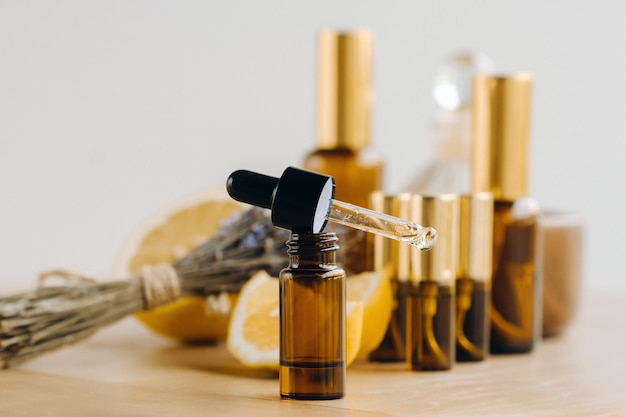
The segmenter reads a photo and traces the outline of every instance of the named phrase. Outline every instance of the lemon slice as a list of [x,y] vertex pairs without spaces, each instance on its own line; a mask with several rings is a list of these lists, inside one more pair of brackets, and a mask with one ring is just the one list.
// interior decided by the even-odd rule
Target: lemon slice
[[[113,277],[121,279],[130,277],[144,265],[153,265],[164,262],[171,263],[181,258],[213,234],[220,226],[223,221],[244,210],[246,206],[230,198],[224,187],[215,186],[202,189],[178,199],[150,216],[136,228],[124,242],[115,257],[112,270]],[[161,335],[185,343],[225,339],[227,331],[231,307],[238,295],[224,293],[210,298],[192,297],[184,297],[172,303],[147,311],[137,312],[136,317],[149,328]]]
[[369,353],[379,346],[384,337],[391,317],[393,306],[393,296],[390,282],[382,273],[375,271],[371,271],[349,276],[347,280],[346,291],[348,301],[358,301],[363,303],[363,320],[364,326],[362,334],[358,358],[363,358],[367,357]]
[[[244,365],[251,368],[266,369],[278,371],[279,363],[279,286],[278,279],[272,277],[264,271],[259,271],[243,287],[232,314],[227,339],[227,348],[232,355]],[[346,361],[347,365],[351,364],[356,358],[359,351],[363,326],[363,304],[359,301],[348,301],[346,307],[347,312],[346,325],[347,331],[346,350]]]

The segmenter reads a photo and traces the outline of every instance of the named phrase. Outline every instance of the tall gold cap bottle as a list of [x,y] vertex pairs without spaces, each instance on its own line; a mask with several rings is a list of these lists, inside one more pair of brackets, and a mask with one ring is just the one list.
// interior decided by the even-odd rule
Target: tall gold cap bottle
[[531,74],[521,73],[508,76],[493,76],[479,75],[475,77],[473,107],[473,139],[472,184],[473,192],[492,192],[495,200],[511,201],[528,195],[528,182],[531,90],[532,82]]
[[[383,189],[383,174],[384,160],[371,145],[371,116],[373,100],[372,77],[372,64],[373,37],[372,32],[365,29],[350,31],[322,30],[318,37],[318,50],[317,141],[316,148],[304,156],[303,168],[333,176],[336,181],[336,199],[367,208],[370,193]],[[364,232],[356,231],[335,230],[342,242],[339,254],[339,261],[349,274],[362,272],[373,268],[372,245],[367,243],[368,238]]]
[[473,110],[472,182],[473,192],[491,192],[494,198],[492,303],[491,314],[491,353],[527,352],[532,350],[540,334],[540,278],[536,273],[537,224],[539,211],[537,202],[528,195],[528,175],[532,77],[525,73],[506,76],[493,76],[481,75],[475,76]]
[[319,149],[333,149],[340,148],[358,151],[370,145],[370,127],[372,100],[372,33],[366,29],[352,32],[338,32],[326,30],[319,33],[318,48],[318,89],[317,136]]

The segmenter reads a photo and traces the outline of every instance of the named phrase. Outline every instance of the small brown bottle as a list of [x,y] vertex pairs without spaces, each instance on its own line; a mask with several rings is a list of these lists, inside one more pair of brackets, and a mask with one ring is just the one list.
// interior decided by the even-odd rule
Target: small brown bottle
[[493,197],[491,193],[463,194],[460,201],[460,220],[459,259],[456,278],[456,360],[459,362],[484,360],[488,355],[490,344],[490,319],[492,254],[493,206]]
[[491,353],[530,352],[541,335],[541,278],[536,268],[538,205],[534,199],[528,196],[528,173],[531,78],[529,74],[520,73],[507,76],[476,75],[474,85],[472,179],[473,192],[492,192],[494,197],[493,236],[493,261],[491,324]]
[[[372,67],[372,33],[367,30],[358,30],[350,32],[338,32],[324,29],[318,36],[318,88],[317,111],[317,147],[303,158],[303,168],[333,176],[337,181],[336,199],[367,208],[370,192],[383,189],[383,171],[384,161],[380,155],[371,145]],[[336,231],[342,239],[341,264],[350,275],[372,269],[372,250],[365,232],[336,225],[329,225],[329,231]]]
[[281,271],[279,279],[280,285],[280,368],[279,373],[281,397],[297,399],[334,399],[343,397],[346,383],[346,276],[344,270],[336,266],[335,259],[338,238],[334,233],[308,234],[293,233],[287,243],[290,262],[289,267]]
[[[374,263],[376,271],[380,271],[391,284],[393,300],[393,310],[386,333],[381,343],[369,356],[369,360],[379,362],[405,362],[406,346],[406,296],[409,283],[411,247],[405,243],[381,237],[382,236],[374,236]],[[387,213],[400,218],[409,219],[411,215],[411,208],[412,196],[409,192],[396,195],[386,195],[381,191],[372,193],[370,200],[372,209],[381,212]]]
[[406,304],[406,363],[411,370],[449,370],[455,361],[455,279],[458,259],[459,211],[459,196],[455,194],[441,194],[429,196],[414,195],[411,220],[433,225],[439,234],[437,244],[428,252],[412,249],[411,258],[411,279],[407,289]]
[[271,210],[272,225],[292,231],[288,242],[289,266],[279,274],[280,304],[279,385],[281,397],[297,399],[330,399],[341,398],[344,394],[346,382],[346,299],[345,272],[336,265],[337,237],[334,233],[323,233],[332,207],[335,184],[332,177],[288,166],[279,178],[240,169],[230,174],[226,184],[229,195],[236,200]]

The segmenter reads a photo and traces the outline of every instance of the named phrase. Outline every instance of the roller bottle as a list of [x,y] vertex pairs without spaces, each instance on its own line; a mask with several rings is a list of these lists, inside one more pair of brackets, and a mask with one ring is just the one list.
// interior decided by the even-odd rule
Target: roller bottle
[[[377,362],[404,362],[406,353],[406,297],[409,284],[411,247],[400,242],[374,236],[374,250],[375,270],[383,274],[384,279],[389,280],[392,291],[393,310],[385,336],[380,344],[369,356],[369,360]],[[411,208],[412,196],[409,192],[395,195],[386,195],[381,191],[372,193],[370,200],[371,207],[375,210],[385,212],[397,217],[408,219],[411,215]]]
[[411,370],[449,370],[455,361],[455,281],[458,258],[459,212],[459,196],[455,194],[440,194],[429,196],[414,195],[412,203],[412,219],[417,222],[424,222],[435,225],[438,231],[438,244],[429,252],[412,250],[411,263],[411,275],[407,290],[406,301],[406,363]]
[[481,361],[488,357],[490,345],[490,318],[491,292],[493,209],[493,197],[491,193],[463,194],[460,200],[460,209],[459,260],[456,277],[456,362]]

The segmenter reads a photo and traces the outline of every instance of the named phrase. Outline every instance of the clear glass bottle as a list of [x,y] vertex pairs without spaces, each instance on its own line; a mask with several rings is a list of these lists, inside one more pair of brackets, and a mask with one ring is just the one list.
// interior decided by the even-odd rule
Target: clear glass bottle
[[411,370],[449,370],[455,361],[455,281],[458,258],[459,214],[459,195],[450,193],[427,196],[414,195],[412,205],[412,221],[424,221],[436,228],[439,237],[436,245],[429,252],[411,249],[411,275],[406,298],[406,363]]
[[297,399],[336,399],[344,396],[346,381],[346,273],[335,264],[338,237],[333,233],[309,234],[292,233],[291,238],[287,243],[290,262],[289,266],[280,272],[280,364],[279,373],[281,397]]
[[433,159],[408,182],[404,189],[409,192],[426,194],[451,192],[463,194],[471,191],[470,159],[472,94],[473,76],[478,73],[493,71],[494,65],[488,56],[479,52],[461,51],[446,57],[441,63],[436,73],[433,85],[433,97],[437,106],[437,112],[433,132],[435,143],[435,151]]
[[494,205],[492,193],[462,194],[460,202],[460,219],[459,260],[456,277],[456,360],[460,362],[485,360],[489,354],[490,342],[490,319],[491,291],[493,216]]
[[[303,168],[333,176],[336,181],[336,199],[367,208],[369,193],[383,188],[383,173],[384,161],[380,154],[371,144],[371,110],[373,98],[372,87],[372,33],[368,30],[359,30],[344,32],[325,30],[319,33],[318,44],[318,88],[317,111],[317,147],[303,157]],[[339,255],[342,266],[349,275],[372,269],[372,247],[365,232],[344,227],[340,225],[329,225],[329,231],[334,231],[338,233],[343,243]]]
[[474,80],[474,105],[472,178],[473,192],[492,192],[494,199],[493,232],[493,261],[491,324],[491,353],[530,352],[541,335],[541,278],[536,264],[539,208],[537,202],[528,195],[528,171],[531,90],[532,78],[529,74],[519,73],[503,76],[478,75]]

